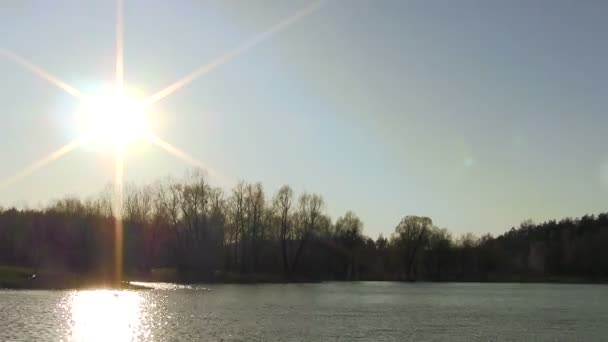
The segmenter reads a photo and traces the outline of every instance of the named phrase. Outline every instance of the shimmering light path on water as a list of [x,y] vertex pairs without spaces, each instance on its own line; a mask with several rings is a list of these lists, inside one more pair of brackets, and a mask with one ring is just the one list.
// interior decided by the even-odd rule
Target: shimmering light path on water
[[608,334],[608,287],[600,285],[492,284],[411,284],[389,283],[328,283],[324,284],[257,285],[214,285],[207,288],[157,283],[152,291],[0,291],[0,340],[19,341],[110,341],[338,341],[603,341]]

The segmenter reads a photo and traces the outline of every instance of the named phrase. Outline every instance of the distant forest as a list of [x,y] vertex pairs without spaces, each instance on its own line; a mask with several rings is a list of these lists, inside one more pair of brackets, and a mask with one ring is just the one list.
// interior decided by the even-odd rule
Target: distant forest
[[[283,186],[273,195],[266,194],[261,184],[239,183],[228,192],[211,186],[199,172],[178,181],[168,179],[149,186],[128,186],[125,191],[123,208],[124,264],[125,276],[139,279],[193,281],[247,281],[392,280],[470,281],[601,281],[608,279],[608,213],[536,224],[528,220],[495,238],[489,234],[479,237],[469,234],[454,236],[446,229],[436,227],[429,217],[405,216],[392,227],[393,234],[372,239],[364,234],[363,223],[355,213],[349,211],[334,221],[326,214],[323,198],[315,193],[296,194],[289,186]],[[62,199],[43,209],[0,209],[0,265],[27,267],[36,270],[59,270],[73,274],[110,278],[113,267],[115,232],[111,190],[85,201],[74,198]]]

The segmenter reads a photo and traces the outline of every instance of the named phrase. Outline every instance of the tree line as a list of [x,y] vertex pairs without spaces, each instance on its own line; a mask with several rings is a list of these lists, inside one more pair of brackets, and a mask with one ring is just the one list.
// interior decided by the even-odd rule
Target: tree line
[[[296,194],[287,184],[269,196],[261,184],[240,182],[228,192],[210,185],[201,173],[196,172],[180,181],[169,179],[146,186],[128,186],[125,190],[122,211],[123,267],[127,275],[146,277],[162,276],[161,270],[172,270],[172,280],[193,281],[265,280],[288,281],[349,280],[510,281],[547,280],[605,281],[608,274],[608,214],[588,215],[575,219],[554,220],[539,224],[527,221],[499,236],[466,234],[456,237],[446,229],[435,226],[429,217],[405,216],[395,226],[392,234],[373,239],[365,235],[363,221],[351,210],[333,221],[326,212],[323,196],[313,193]],[[0,209],[0,264],[61,270],[94,277],[111,277],[116,236],[114,225],[116,213],[111,191],[104,191],[97,197],[83,201],[76,198],[63,198],[42,209]]]

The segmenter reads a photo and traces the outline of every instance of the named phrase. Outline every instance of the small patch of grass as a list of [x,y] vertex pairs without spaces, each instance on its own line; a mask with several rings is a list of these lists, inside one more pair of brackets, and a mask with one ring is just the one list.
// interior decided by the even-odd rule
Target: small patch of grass
[[34,273],[33,269],[22,267],[10,266],[6,266],[0,265],[0,287],[7,287],[11,288],[16,287],[28,281]]
[[177,270],[174,268],[154,268],[143,278],[150,281],[169,282],[175,282],[179,279]]

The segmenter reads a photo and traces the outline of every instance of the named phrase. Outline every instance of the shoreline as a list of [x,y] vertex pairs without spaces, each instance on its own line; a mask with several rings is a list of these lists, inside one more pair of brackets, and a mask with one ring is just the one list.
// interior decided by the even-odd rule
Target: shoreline
[[58,271],[44,270],[37,272],[33,269],[22,267],[0,266],[0,289],[17,290],[54,290],[89,289],[145,290],[151,288],[141,284],[150,283],[165,283],[185,285],[240,284],[307,284],[330,282],[388,282],[411,283],[439,283],[518,284],[584,284],[595,285],[608,284],[608,278],[596,277],[533,275],[529,274],[507,275],[489,275],[478,278],[474,277],[464,278],[452,277],[439,280],[421,278],[420,280],[387,279],[374,278],[345,280],[335,279],[317,279],[302,277],[287,279],[281,275],[267,274],[243,274],[228,272],[219,272],[210,277],[181,277],[176,274],[165,274],[161,276],[157,274],[127,274],[119,285],[100,276],[84,275]]
[[567,280],[525,280],[521,281],[509,280],[497,280],[487,281],[465,280],[435,281],[424,280],[414,281],[386,280],[334,280],[266,281],[201,281],[195,282],[173,281],[152,281],[148,279],[140,280],[132,279],[127,281],[123,281],[120,286],[113,285],[101,282],[78,282],[72,281],[65,283],[51,283],[31,282],[9,283],[0,281],[0,290],[58,290],[93,290],[97,289],[120,290],[154,290],[153,286],[146,286],[147,283],[161,283],[181,285],[201,286],[216,285],[251,285],[282,284],[286,285],[293,284],[316,284],[336,282],[337,283],[350,283],[369,282],[384,283],[421,284],[512,284],[541,284],[564,285],[608,285],[608,280],[589,280],[579,279],[575,280],[571,279]]

